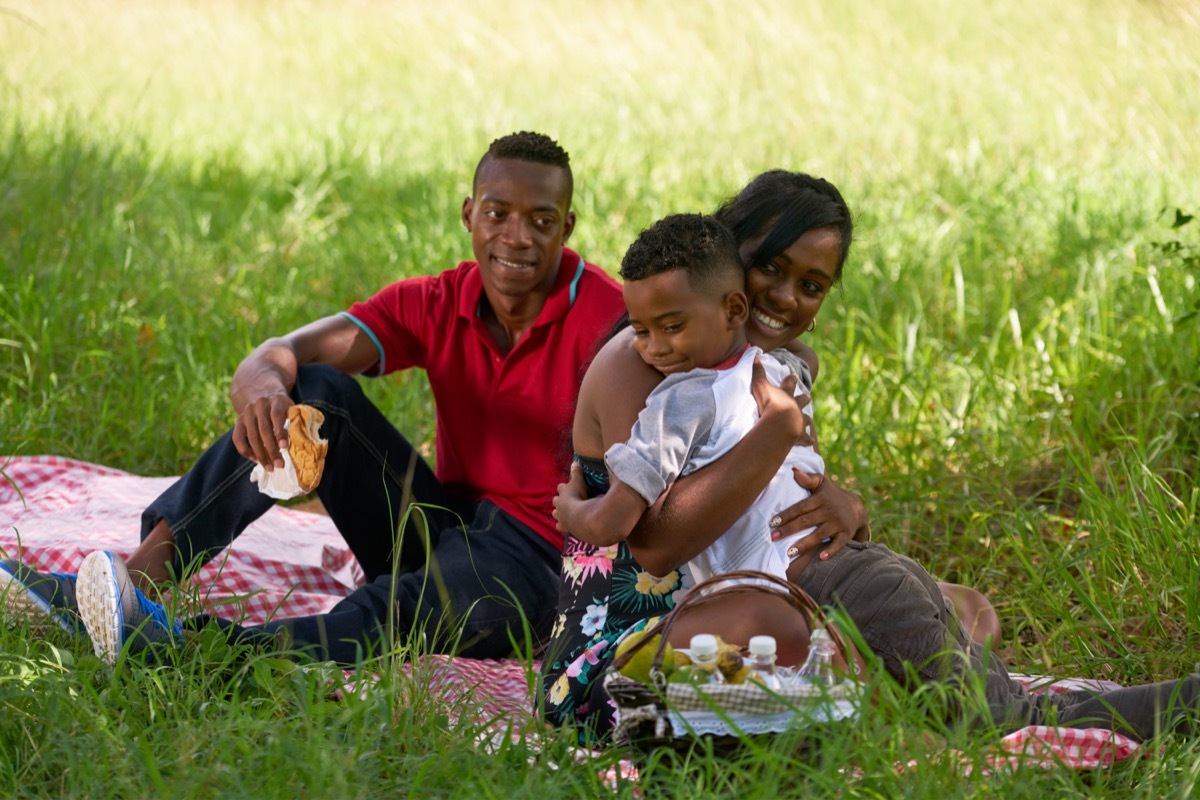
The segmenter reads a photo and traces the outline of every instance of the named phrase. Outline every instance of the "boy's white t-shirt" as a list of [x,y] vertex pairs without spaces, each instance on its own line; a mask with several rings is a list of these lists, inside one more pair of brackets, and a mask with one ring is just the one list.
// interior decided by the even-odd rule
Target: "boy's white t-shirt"
[[[708,464],[728,452],[751,428],[760,415],[750,389],[754,357],[759,356],[770,382],[777,385],[792,371],[773,356],[751,345],[729,369],[697,369],[669,376],[651,392],[628,441],[611,446],[604,456],[609,472],[652,504],[673,481]],[[710,576],[740,569],[754,569],[786,577],[788,547],[813,532],[811,528],[777,542],[771,542],[769,519],[810,494],[794,481],[792,466],[810,473],[824,473],[824,459],[810,446],[794,446],[768,486],[726,533],[687,564],[696,583]],[[801,381],[796,394],[804,393],[807,381]],[[804,410],[811,416],[811,405]]]

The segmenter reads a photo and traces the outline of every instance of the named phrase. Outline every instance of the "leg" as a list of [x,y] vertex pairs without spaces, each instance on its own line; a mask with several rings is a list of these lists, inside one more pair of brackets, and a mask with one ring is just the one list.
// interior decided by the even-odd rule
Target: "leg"
[[1098,727],[1112,730],[1142,741],[1161,733],[1178,732],[1188,736],[1196,736],[1200,731],[1200,675],[1191,675],[1183,679],[1122,688],[1098,693],[1085,690],[1078,690],[1056,695],[1045,694],[1037,699],[1037,721],[1041,724],[1055,724],[1070,727]]
[[633,557],[626,542],[619,544],[615,558],[607,550],[582,543],[568,533],[561,559],[560,581],[561,586],[552,641],[543,654],[537,704],[544,719],[553,724],[580,728],[581,742],[595,735],[603,736],[614,724],[612,707],[601,680],[615,654],[613,645],[629,627],[647,618],[668,613],[674,606],[673,594],[681,585],[679,573],[672,570],[665,584],[655,581],[653,591],[644,591],[647,574]]
[[[413,499],[449,507],[456,505],[412,446],[364,395],[355,379],[327,366],[302,366],[291,398],[317,407],[327,416],[321,432],[330,442],[324,476],[317,493],[370,580],[391,571],[394,534],[400,517]],[[128,560],[129,570],[159,582],[173,572],[177,576],[208,561],[276,502],[260,492],[248,477],[254,464],[237,453],[227,432],[202,455],[193,468],[148,507],[142,516],[142,544]],[[400,557],[402,567],[411,568],[424,562],[425,547],[411,519]],[[452,523],[446,511],[433,511],[435,531]]]
[[933,579],[916,564],[875,542],[852,542],[829,560],[813,559],[801,574],[798,584],[808,592],[819,605],[840,608],[850,617],[866,642],[883,661],[888,672],[903,682],[909,666],[915,668],[922,679],[939,679],[949,667],[944,655],[955,650],[960,626],[947,607],[945,599]]
[[168,583],[172,579],[176,552],[176,541],[165,518],[160,518],[148,532],[143,533],[141,544],[130,556],[127,567],[130,571],[130,581],[143,592],[148,592],[155,587]]
[[[556,612],[558,551],[541,537],[484,500],[470,526],[441,531],[429,566],[397,576],[383,575],[353,593],[326,614],[278,621],[247,628],[218,623],[234,629],[237,640],[249,643],[278,642],[305,652],[315,659],[354,664],[392,645],[409,643],[409,636],[423,637],[419,645],[424,652],[451,652],[474,658],[497,658],[509,655],[526,640],[524,626],[528,624],[534,648],[547,639]],[[393,633],[388,635],[389,610],[394,608]]]
[[[1143,741],[1160,732],[1177,731],[1193,737],[1200,732],[1200,676],[1195,675],[1179,680],[1122,688],[1105,692],[1081,690],[1057,694],[1032,695],[1018,682],[1011,677],[1002,661],[986,647],[966,637],[964,626],[956,634],[958,652],[966,651],[968,658],[957,657],[956,663],[969,664],[971,672],[983,674],[983,689],[993,720],[1006,731],[1029,725],[1058,725],[1070,727],[1096,727],[1116,731]],[[928,574],[916,563],[901,556],[915,571],[928,579]]]
[[[987,715],[1010,730],[1028,723],[1036,713],[1034,701],[1021,684],[1011,678],[999,658],[971,639],[952,611],[937,583],[919,564],[875,542],[852,542],[829,560],[813,559],[797,582],[821,605],[840,608],[849,616],[868,645],[882,661],[886,671],[903,684],[940,681],[965,689],[972,676],[982,676],[983,693],[976,708],[953,707],[950,714],[957,716]],[[973,694],[964,691],[959,694],[963,703],[972,703]]]

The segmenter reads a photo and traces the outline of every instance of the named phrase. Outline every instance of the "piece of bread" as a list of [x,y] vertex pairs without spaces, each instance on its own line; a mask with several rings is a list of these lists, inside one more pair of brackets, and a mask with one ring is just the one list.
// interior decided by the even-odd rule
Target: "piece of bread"
[[319,430],[324,421],[324,416],[322,412],[310,406],[304,405],[293,405],[288,410],[288,431],[290,441],[288,451],[294,466],[298,483],[302,491],[306,493],[311,491],[319,484],[323,471],[325,457],[328,450],[328,442],[320,437]]

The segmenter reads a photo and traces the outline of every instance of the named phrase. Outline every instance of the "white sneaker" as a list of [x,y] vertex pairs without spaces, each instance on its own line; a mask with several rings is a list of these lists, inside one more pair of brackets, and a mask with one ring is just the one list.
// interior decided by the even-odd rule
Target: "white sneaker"
[[134,586],[122,558],[108,551],[94,551],[81,563],[76,590],[80,616],[93,644],[96,655],[112,665],[126,645],[132,653],[139,652],[151,643],[174,642],[181,632],[180,623],[169,621],[164,607],[153,602]]

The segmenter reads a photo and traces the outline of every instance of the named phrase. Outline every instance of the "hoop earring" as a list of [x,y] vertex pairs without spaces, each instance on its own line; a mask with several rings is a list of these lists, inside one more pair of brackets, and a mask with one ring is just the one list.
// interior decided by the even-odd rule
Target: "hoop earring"
[[806,329],[806,332],[811,332],[816,329],[815,328],[815,318],[813,321],[812,319]]

